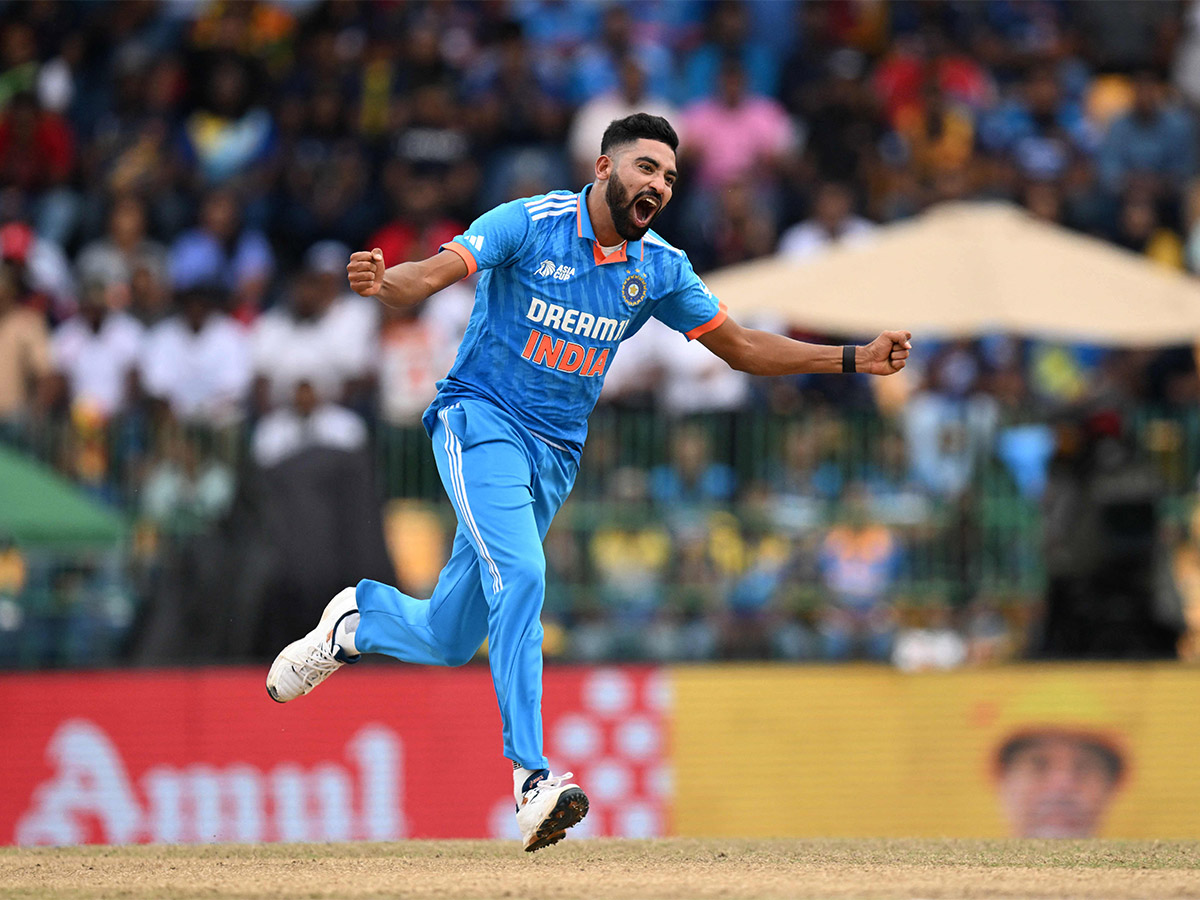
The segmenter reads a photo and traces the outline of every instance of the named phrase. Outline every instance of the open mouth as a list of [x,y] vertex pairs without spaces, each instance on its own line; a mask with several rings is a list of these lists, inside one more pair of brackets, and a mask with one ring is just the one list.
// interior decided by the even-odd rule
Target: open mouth
[[657,197],[650,195],[642,195],[633,203],[632,212],[636,227],[641,228],[647,227],[660,208],[660,202]]

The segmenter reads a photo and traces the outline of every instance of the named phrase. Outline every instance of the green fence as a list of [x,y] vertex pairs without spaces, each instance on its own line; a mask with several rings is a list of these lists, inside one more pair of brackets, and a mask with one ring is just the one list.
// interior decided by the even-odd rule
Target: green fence
[[[644,486],[631,485],[671,462],[673,443],[683,431],[703,434],[712,461],[730,467],[738,485],[732,501],[683,512],[705,521],[717,515],[723,535],[746,546],[771,533],[787,542],[795,555],[847,516],[845,493],[857,482],[865,483],[868,499],[882,471],[903,482],[909,461],[902,423],[867,415],[783,417],[755,413],[723,414],[674,421],[652,413],[606,411],[594,415],[576,490],[556,522],[555,532],[568,532],[579,562],[565,578],[573,597],[596,593],[596,567],[590,547],[596,534],[607,529],[634,531],[659,526],[674,545],[680,541],[679,511],[655,502]],[[904,562],[896,592],[917,601],[930,598],[960,603],[977,594],[1031,600],[1039,597],[1044,583],[1040,505],[1036,494],[1020,490],[1020,480],[994,450],[999,436],[1023,421],[995,422],[986,441],[972,452],[970,479],[964,490],[952,495],[926,489],[916,479],[907,481],[915,495],[904,509],[869,501],[870,512],[903,546]],[[1200,414],[1166,414],[1142,409],[1125,416],[1125,429],[1139,459],[1155,471],[1162,485],[1161,509],[1167,519],[1184,516],[1200,463]],[[445,503],[427,438],[420,429],[383,428],[377,436],[380,469],[388,495]],[[815,472],[823,472],[836,484],[813,509],[792,517],[779,487],[790,441],[810,444],[795,452]],[[721,573],[729,581],[753,566],[753,559],[741,552],[741,564]]]

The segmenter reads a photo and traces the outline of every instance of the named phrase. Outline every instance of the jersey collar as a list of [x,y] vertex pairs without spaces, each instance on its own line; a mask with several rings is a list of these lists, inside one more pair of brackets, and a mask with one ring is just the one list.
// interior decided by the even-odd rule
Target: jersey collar
[[611,254],[606,257],[596,238],[587,209],[587,195],[593,185],[588,183],[577,196],[577,233],[580,238],[588,240],[592,247],[595,263],[599,265],[617,262],[624,262],[630,259],[644,259],[644,249],[642,240],[631,242],[625,241]]

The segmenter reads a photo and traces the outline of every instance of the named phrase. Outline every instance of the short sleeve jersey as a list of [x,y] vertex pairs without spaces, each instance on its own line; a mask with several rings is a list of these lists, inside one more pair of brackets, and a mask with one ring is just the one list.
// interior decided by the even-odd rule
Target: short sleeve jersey
[[578,453],[586,437],[587,419],[599,396],[605,374],[621,341],[635,334],[652,315],[691,340],[721,325],[727,314],[693,270],[685,254],[649,230],[641,241],[625,242],[607,257],[597,241],[585,203],[591,184],[578,194],[558,192],[507,202],[482,215],[463,233],[442,247],[463,257],[470,273],[480,272],[472,314],[452,369],[438,385],[438,395],[425,416],[429,428],[437,411],[464,396],[483,397],[506,409],[538,437]]

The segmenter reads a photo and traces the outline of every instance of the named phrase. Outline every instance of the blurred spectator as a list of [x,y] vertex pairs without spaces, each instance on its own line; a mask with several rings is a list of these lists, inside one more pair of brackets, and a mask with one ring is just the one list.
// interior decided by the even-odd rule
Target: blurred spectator
[[[673,61],[667,48],[657,41],[648,38],[640,14],[637,19],[630,7],[615,4],[604,11],[599,34],[574,52],[570,75],[571,101],[584,107],[600,95],[623,93],[631,103],[641,95],[641,90],[630,91],[629,79],[633,77],[639,83],[650,83],[661,96],[668,90],[673,70]],[[639,111],[665,115],[649,107],[633,105],[627,110],[611,116],[608,121]],[[594,138],[592,146],[598,148],[603,128],[586,139]],[[573,157],[577,141],[572,140]]]
[[130,315],[112,304],[112,286],[102,278],[91,276],[83,279],[79,313],[59,326],[54,334],[52,347],[55,367],[65,380],[70,404],[87,410],[104,422],[126,409],[136,398],[136,374],[144,349],[145,327]]
[[872,441],[872,458],[868,460],[862,474],[862,481],[867,491],[872,518],[890,525],[920,525],[929,521],[932,512],[929,494],[916,479],[908,463],[907,450],[903,436],[899,432],[889,430]]
[[1130,71],[1162,63],[1164,52],[1170,38],[1172,22],[1179,16],[1180,8],[1171,3],[1112,3],[1107,0],[1081,0],[1066,5],[1065,10],[1079,46],[1094,69],[1109,71]]
[[234,313],[242,322],[250,322],[260,311],[274,268],[274,257],[269,241],[262,232],[241,226],[237,196],[229,190],[216,189],[202,199],[198,225],[177,238],[170,250],[170,269],[172,284],[176,291],[190,291],[199,286],[218,285],[232,296]]
[[1144,191],[1130,191],[1122,204],[1115,240],[1118,245],[1149,258],[1155,262],[1168,268],[1181,269],[1184,264],[1184,250],[1181,240],[1174,232],[1161,226],[1158,211],[1152,197]]
[[1159,604],[1162,582],[1159,505],[1164,490],[1160,477],[1128,440],[1121,414],[1104,408],[1063,415],[1056,424],[1055,450],[1042,500],[1043,550],[1048,579],[1044,621],[1035,654],[1051,658],[1162,658],[1176,653],[1177,626]]
[[0,433],[9,438],[20,436],[40,397],[46,396],[46,382],[52,366],[49,338],[43,317],[22,303],[23,292],[17,270],[9,263],[0,264]]
[[995,427],[996,409],[994,402],[978,391],[979,363],[966,343],[957,343],[946,349],[932,364],[927,386],[910,399],[904,415],[905,436],[914,473],[926,489],[945,499],[961,496],[970,486],[979,459],[991,442]]
[[990,106],[995,97],[995,87],[989,74],[978,62],[956,48],[947,36],[937,27],[927,27],[921,31],[896,36],[887,55],[877,66],[874,77],[874,86],[889,121],[900,132],[916,130],[918,122],[935,123],[940,120],[944,109],[960,110],[954,121],[971,123],[976,113]]
[[319,239],[335,235],[356,243],[364,240],[376,214],[373,198],[366,195],[367,181],[371,168],[361,141],[354,136],[351,127],[351,109],[346,106],[344,93],[336,83],[322,82],[312,88],[311,96],[291,95],[281,103],[281,132],[285,127],[290,131],[281,137],[277,191],[271,199],[273,233],[284,238],[290,246],[308,246]]
[[245,61],[234,56],[217,59],[207,73],[201,85],[203,93],[199,107],[187,117],[181,133],[184,161],[193,164],[202,185],[222,185],[236,178],[249,189],[255,188],[255,173],[264,166],[274,149],[274,124],[269,111],[258,104],[254,93],[263,86],[253,82],[254,75]]
[[693,251],[689,256],[695,268],[700,271],[732,265],[768,256],[775,250],[776,234],[773,217],[765,214],[755,200],[755,193],[746,183],[739,181],[729,184],[719,193],[714,217],[701,224]]
[[188,74],[179,58],[170,54],[154,58],[136,42],[122,45],[114,54],[110,100],[93,113],[92,137],[81,153],[83,180],[106,190],[87,198],[87,226],[93,234],[102,218],[103,200],[132,192],[146,198],[159,237],[173,237],[192,215],[190,198],[184,194],[186,169],[181,163],[173,135],[178,125]]
[[828,248],[836,245],[849,246],[861,245],[868,240],[875,227],[871,222],[853,213],[853,195],[846,186],[835,183],[825,183],[818,187],[814,201],[812,218],[788,229],[782,236],[779,243],[779,253],[793,260],[800,261],[815,258]]
[[1099,138],[1080,105],[1064,97],[1054,68],[1046,63],[1035,67],[1021,85],[1003,102],[983,117],[979,131],[980,143],[984,149],[1013,156],[1024,177],[1051,181],[1064,176],[1074,154],[1092,155],[1097,149]]
[[0,38],[0,110],[6,108],[19,93],[34,91],[37,81],[39,68],[36,32],[26,22],[18,20],[5,21]]
[[1109,192],[1120,194],[1131,188],[1138,188],[1159,199],[1169,190],[1179,190],[1196,172],[1197,149],[1195,124],[1186,111],[1165,102],[1163,85],[1151,72],[1140,72],[1134,80],[1134,100],[1132,109],[1112,122],[1100,148],[1098,160],[1100,181]]
[[695,512],[711,505],[727,502],[733,498],[737,484],[736,475],[730,467],[711,460],[710,439],[701,426],[681,425],[674,430],[670,442],[670,462],[651,469],[649,483],[651,500],[668,510],[676,513]]
[[39,235],[24,221],[11,221],[0,226],[0,259],[14,268],[25,289],[28,302],[42,312],[52,321],[64,319],[75,310],[75,285],[69,260],[61,245]]
[[676,109],[663,97],[664,80],[650,76],[645,63],[632,54],[615,58],[613,85],[603,92],[594,94],[577,111],[572,122],[568,139],[574,177],[579,184],[586,184],[594,179],[595,165],[604,131],[611,122],[637,112],[645,112],[666,118],[673,123],[677,121]]
[[32,211],[37,232],[48,240],[63,244],[73,236],[80,212],[80,199],[69,184],[75,161],[75,141],[68,122],[56,114],[42,109],[35,95],[29,91],[16,94],[0,116],[0,183],[21,190]]
[[367,438],[366,427],[362,420],[350,410],[327,401],[323,402],[313,385],[306,381],[299,381],[294,387],[291,403],[274,409],[260,420],[255,429],[252,440],[252,453],[254,461],[260,467],[269,468],[311,447],[326,447],[348,451],[359,451],[365,447]]
[[388,265],[424,258],[437,252],[440,246],[465,230],[465,224],[453,218],[447,211],[448,177],[433,171],[416,172],[402,161],[392,160],[385,165],[382,177],[382,184],[392,217],[367,238],[365,246],[380,249]]
[[731,588],[727,600],[727,610],[720,628],[720,655],[724,658],[746,659],[793,658],[807,650],[807,635],[795,634],[795,624],[782,619],[773,601],[787,572],[789,543],[775,535],[765,535],[754,543],[746,542],[745,547],[748,563]]
[[751,38],[750,5],[730,0],[719,0],[707,6],[706,41],[681,59],[680,102],[688,103],[723,93],[720,83],[731,61],[744,75],[748,91],[756,95],[771,97],[777,94],[779,61],[771,44]]
[[196,286],[177,294],[179,312],[149,330],[141,367],[141,380],[148,395],[163,404],[177,420],[223,427],[237,423],[242,419],[252,377],[251,347],[243,327],[222,311],[226,295],[220,287]]
[[519,22],[509,21],[496,27],[492,35],[493,44],[468,68],[464,84],[470,129],[486,149],[555,144],[565,134],[566,112],[560,84],[551,69],[549,60],[524,35]]
[[795,533],[810,530],[823,524],[827,509],[841,492],[842,475],[834,461],[821,458],[820,431],[811,423],[794,422],[785,430],[781,457],[769,468],[769,514],[774,527]]
[[131,305],[130,291],[136,274],[145,271],[158,274],[159,279],[166,268],[167,250],[163,244],[149,237],[146,205],[140,197],[130,194],[122,194],[114,199],[109,212],[106,235],[83,246],[77,257],[77,268],[82,274],[81,281],[91,278],[100,279],[110,285],[122,287],[126,295],[119,301],[122,306]]
[[646,650],[643,644],[645,633],[659,619],[664,602],[672,547],[670,538],[660,525],[652,523],[622,527],[614,523],[597,529],[589,542],[590,558],[595,571],[597,598],[604,612],[605,624],[582,635],[576,650],[591,659],[619,656],[642,656]]
[[[861,53],[842,47],[825,57],[826,70],[814,76],[820,80],[809,81],[806,88],[800,86],[788,109],[795,115],[799,114],[806,127],[805,153],[817,178],[840,182],[866,183],[877,156],[877,145],[885,130],[885,121],[867,80],[867,61]],[[828,8],[826,4],[805,3],[804,10]],[[792,65],[806,65],[802,59]]]
[[300,382],[309,383],[321,402],[361,404],[368,392],[378,351],[378,302],[345,292],[345,268],[351,251],[345,246],[331,240],[313,245],[306,254],[303,268],[291,281],[285,302],[267,312],[256,321],[252,333],[257,402],[261,410],[291,401]]
[[200,531],[227,513],[232,505],[235,485],[233,473],[228,467],[203,449],[204,441],[178,427],[165,428],[159,450],[149,464],[141,490],[141,515],[167,533],[185,535]]
[[891,530],[870,518],[866,493],[861,485],[850,485],[842,499],[841,511],[842,521],[827,533],[821,545],[819,564],[820,575],[830,600],[820,615],[820,631],[826,659],[843,660],[860,656],[875,660],[887,660],[891,652],[894,630],[893,591],[903,563],[902,549]]
[[903,106],[896,114],[895,133],[903,145],[903,153],[919,179],[931,188],[936,199],[952,199],[945,196],[937,197],[939,180],[942,180],[942,192],[949,193],[945,186],[953,183],[944,179],[963,176],[972,157],[975,141],[974,119],[969,108],[953,103],[937,81],[929,81],[922,88],[921,102]]
[[696,186],[716,193],[735,181],[743,180],[757,189],[772,185],[786,154],[795,148],[795,133],[784,108],[771,96],[750,93],[746,72],[738,60],[729,59],[721,64],[717,90],[712,96],[695,100],[684,109],[680,125],[680,152],[683,158],[696,160]]
[[968,665],[981,665],[1009,661],[1020,648],[1005,617],[1005,606],[999,599],[980,597],[972,601],[965,611],[963,633],[966,644]]

